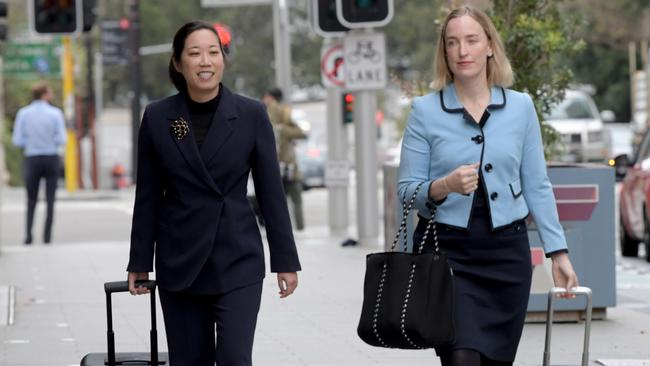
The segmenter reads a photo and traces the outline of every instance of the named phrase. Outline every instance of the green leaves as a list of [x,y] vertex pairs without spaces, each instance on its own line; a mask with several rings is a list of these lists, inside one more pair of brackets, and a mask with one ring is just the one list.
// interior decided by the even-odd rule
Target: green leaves
[[585,47],[585,42],[576,35],[582,24],[576,17],[560,12],[559,7],[561,0],[540,1],[536,0],[494,0],[491,16],[501,35],[515,74],[513,89],[528,92],[533,98],[541,125],[546,157],[550,159],[557,157],[561,150],[559,135],[554,129],[543,121],[543,115],[549,111],[551,106],[563,98],[565,90],[573,79],[573,74],[564,61],[570,59]]

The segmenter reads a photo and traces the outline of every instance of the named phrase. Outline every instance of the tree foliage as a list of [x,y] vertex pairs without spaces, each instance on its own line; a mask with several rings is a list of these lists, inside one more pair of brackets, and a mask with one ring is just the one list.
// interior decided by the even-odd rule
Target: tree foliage
[[586,45],[585,50],[567,61],[575,74],[575,78],[578,83],[594,85],[595,89],[594,99],[600,110],[608,109],[614,111],[618,121],[628,121],[632,119],[630,107],[630,76],[628,64],[628,43],[632,41],[637,42],[650,36],[650,25],[647,20],[650,10],[650,3],[646,0],[624,0],[608,1],[576,0],[565,5],[566,12],[580,14],[587,25],[580,31],[580,36],[585,39]]
[[559,152],[559,135],[555,130],[544,122],[544,115],[548,113],[553,104],[557,103],[563,98],[565,90],[573,79],[572,71],[564,61],[571,58],[584,48],[584,42],[576,36],[581,23],[577,17],[560,11],[559,5],[563,0],[493,0],[491,16],[502,37],[515,74],[513,89],[524,91],[530,94],[535,104],[541,125],[546,157],[551,158],[556,157]]

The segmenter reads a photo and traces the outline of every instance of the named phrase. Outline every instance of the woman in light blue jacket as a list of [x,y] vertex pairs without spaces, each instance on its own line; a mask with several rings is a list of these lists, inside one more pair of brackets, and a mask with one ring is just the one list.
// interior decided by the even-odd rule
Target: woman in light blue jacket
[[[455,275],[455,309],[456,341],[452,346],[436,349],[443,365],[512,365],[523,328],[531,282],[532,268],[525,219],[531,213],[540,232],[546,254],[552,259],[553,278],[556,286],[572,288],[579,284],[569,259],[565,237],[559,221],[551,185],[547,175],[539,124],[531,97],[526,94],[507,89],[512,83],[513,75],[499,35],[488,15],[472,7],[464,6],[451,12],[442,25],[434,65],[434,92],[415,99],[403,139],[398,185],[400,198],[411,196],[419,184],[425,182],[414,202],[421,218],[414,234],[414,242],[418,242],[422,237],[431,208],[435,206],[440,246],[447,252]],[[432,242],[427,242],[427,249],[432,250]]]

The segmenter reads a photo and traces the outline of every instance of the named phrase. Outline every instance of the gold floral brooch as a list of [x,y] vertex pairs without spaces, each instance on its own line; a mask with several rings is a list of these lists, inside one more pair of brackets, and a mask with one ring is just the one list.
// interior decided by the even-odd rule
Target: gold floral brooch
[[171,128],[170,129],[173,136],[178,140],[180,140],[184,138],[187,134],[189,130],[189,126],[187,122],[181,117],[172,122],[171,124]]

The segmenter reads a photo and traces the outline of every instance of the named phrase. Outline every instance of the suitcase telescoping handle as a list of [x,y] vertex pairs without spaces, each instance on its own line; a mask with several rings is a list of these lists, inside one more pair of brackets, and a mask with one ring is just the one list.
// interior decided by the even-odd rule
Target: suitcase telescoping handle
[[557,294],[566,293],[577,295],[581,295],[586,297],[586,311],[584,337],[582,359],[581,366],[587,366],[589,361],[589,340],[591,327],[592,311],[592,292],[590,288],[579,286],[568,290],[558,287],[554,287],[549,290],[548,296],[547,317],[543,366],[550,366],[550,348],[552,328],[554,309],[554,300]]
[[[119,281],[117,282],[108,282],[104,284],[104,287],[106,295],[107,317],[107,338],[108,350],[107,354],[108,360],[108,366],[116,366],[115,353],[115,345],[112,318],[112,304],[111,297],[112,293],[124,292],[128,292],[128,281]],[[151,365],[158,365],[157,333],[156,326],[156,319],[155,296],[156,284],[154,280],[140,281],[136,281],[136,286],[142,286],[150,290],[151,324],[150,338],[151,352]]]

